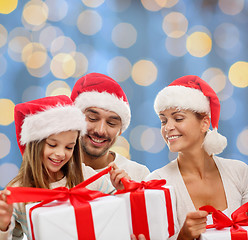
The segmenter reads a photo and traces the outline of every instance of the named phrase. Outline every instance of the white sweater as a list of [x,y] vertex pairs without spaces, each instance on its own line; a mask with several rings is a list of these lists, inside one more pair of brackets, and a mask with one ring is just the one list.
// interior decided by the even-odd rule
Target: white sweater
[[[224,212],[230,217],[231,213],[243,204],[248,202],[248,166],[243,162],[237,160],[225,159],[215,156],[214,155],[214,160],[219,171],[224,186],[227,202],[228,207]],[[177,160],[172,161],[172,162],[165,166],[152,172],[145,180],[158,179],[166,179],[167,183],[166,184],[174,187],[176,198],[177,214],[180,230],[185,220],[187,212],[188,213],[196,210],[192,201],[185,185],[179,169]]]
[[[25,205],[22,203],[14,203],[13,205],[14,209],[13,214],[11,221],[11,223],[7,231],[3,232],[4,231],[0,231],[0,240],[13,240],[11,239],[18,240],[23,239],[23,233],[25,233],[25,235],[29,236],[28,232],[26,216]],[[105,193],[109,193],[115,190],[112,185],[106,177],[107,176],[103,176],[86,187],[89,188],[87,189],[100,191]],[[96,174],[96,173],[91,167],[85,166],[84,164],[82,165],[83,171],[83,175],[85,180]],[[50,189],[52,189],[66,185],[66,177],[65,177],[59,181],[50,184]],[[28,237],[28,239],[32,239],[30,238]]]
[[[117,153],[114,153],[115,155],[114,163],[116,164],[118,168],[125,170],[127,174],[131,177],[131,179],[135,181],[140,182],[145,179],[145,178],[150,172],[148,168],[144,165],[138,163],[134,161],[128,159],[121,155]],[[98,172],[100,171],[104,169],[104,168],[102,169],[96,169],[94,170]],[[105,176],[109,177],[108,178],[110,177],[109,174]]]

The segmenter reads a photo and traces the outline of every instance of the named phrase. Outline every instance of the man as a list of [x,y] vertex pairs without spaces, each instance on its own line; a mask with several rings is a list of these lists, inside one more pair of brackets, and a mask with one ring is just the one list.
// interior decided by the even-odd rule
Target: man
[[129,126],[131,115],[129,104],[126,95],[118,83],[111,78],[103,74],[97,73],[90,73],[79,79],[74,86],[71,94],[71,98],[75,103],[75,105],[81,109],[86,116],[87,126],[87,133],[82,138],[82,148],[84,155],[84,163],[97,171],[100,171],[108,166],[109,163],[114,162],[118,168],[125,170],[132,180],[141,181],[150,173],[147,167],[136,162],[132,161],[117,153],[110,151],[110,149],[118,138],[127,128]]

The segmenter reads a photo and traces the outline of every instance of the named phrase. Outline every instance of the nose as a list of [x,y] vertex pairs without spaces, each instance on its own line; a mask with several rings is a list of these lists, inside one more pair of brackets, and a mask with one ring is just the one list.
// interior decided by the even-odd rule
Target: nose
[[63,148],[61,147],[62,148],[57,148],[55,153],[56,157],[56,158],[63,159],[65,158],[65,152]]
[[174,129],[175,128],[174,124],[172,120],[167,120],[167,122],[164,129],[165,129],[166,132],[168,132]]
[[97,122],[95,129],[95,130],[101,137],[103,134],[103,137],[106,133],[106,122],[104,120],[100,120],[102,121]]

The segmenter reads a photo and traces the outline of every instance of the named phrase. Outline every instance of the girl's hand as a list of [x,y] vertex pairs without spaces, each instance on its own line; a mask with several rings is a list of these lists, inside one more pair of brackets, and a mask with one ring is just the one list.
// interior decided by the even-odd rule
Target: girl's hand
[[6,196],[10,195],[10,191],[6,190],[2,190],[4,191],[0,191],[0,230],[2,231],[6,231],[8,228],[9,224],[10,224],[13,211],[13,205],[7,203],[7,198]]
[[[139,234],[138,236],[138,240],[146,240],[145,236],[143,234]],[[137,240],[136,236],[133,234],[131,236],[131,240]]]
[[180,240],[191,240],[199,238],[200,234],[206,231],[207,219],[207,215],[209,214],[205,211],[201,211],[200,210],[193,212],[189,212],[186,217],[186,219],[182,228],[180,231],[180,232],[177,239]]
[[110,179],[112,183],[113,186],[118,190],[124,189],[124,187],[121,181],[121,179],[125,177],[125,178],[130,179],[130,178],[126,172],[122,169],[119,169],[114,162],[112,162],[107,166],[111,166],[112,168],[109,173],[110,175]]

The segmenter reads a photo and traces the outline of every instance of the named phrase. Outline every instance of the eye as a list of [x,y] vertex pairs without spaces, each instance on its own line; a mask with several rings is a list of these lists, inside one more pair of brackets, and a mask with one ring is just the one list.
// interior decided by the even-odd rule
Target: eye
[[66,149],[71,150],[73,150],[73,147],[66,147]]
[[95,117],[91,116],[87,116],[88,120],[91,121],[96,121],[98,119]]
[[53,148],[57,146],[54,144],[47,143],[49,147]]
[[184,120],[185,119],[181,117],[177,117],[175,120],[177,121],[175,122],[179,122]]

